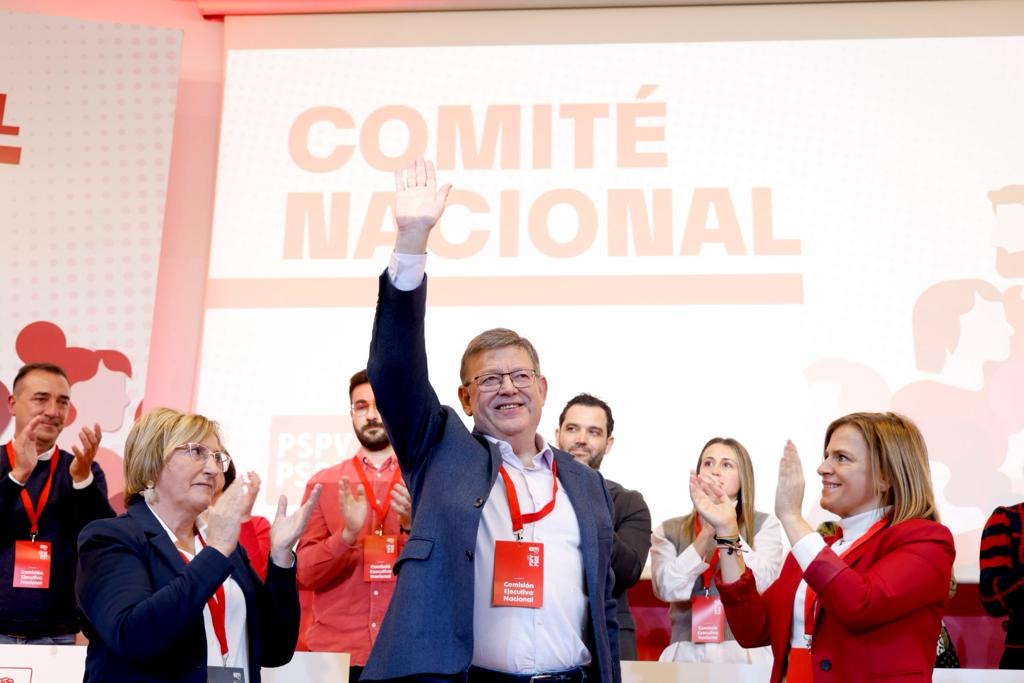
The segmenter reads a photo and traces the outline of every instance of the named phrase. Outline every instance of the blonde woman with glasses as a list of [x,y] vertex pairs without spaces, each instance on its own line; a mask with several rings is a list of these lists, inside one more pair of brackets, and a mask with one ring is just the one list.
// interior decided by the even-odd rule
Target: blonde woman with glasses
[[[217,424],[200,415],[183,414],[169,409],[157,409],[143,416],[132,429],[126,441],[124,458],[127,512],[117,518],[89,524],[80,535],[76,596],[89,642],[84,681],[144,681],[181,682],[232,681],[240,673],[246,682],[259,683],[261,667],[281,666],[291,659],[298,635],[299,607],[293,549],[320,491],[296,512],[286,516],[287,501],[282,495],[272,528],[270,557],[265,584],[257,576],[238,544],[246,483],[235,480],[214,503],[218,480],[230,462]],[[209,508],[205,523],[199,516]]]

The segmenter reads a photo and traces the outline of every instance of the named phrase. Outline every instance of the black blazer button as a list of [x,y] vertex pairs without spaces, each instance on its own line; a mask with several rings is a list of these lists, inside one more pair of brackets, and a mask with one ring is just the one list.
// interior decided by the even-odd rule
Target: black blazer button
[[467,550],[466,552],[466,556],[468,560],[472,561],[473,560],[474,554],[472,550]]
[[474,507],[479,508],[484,504],[484,498],[480,497],[477,497],[474,501]]
[[827,672],[831,670],[832,666],[830,660],[825,659],[821,661],[820,666],[820,670]]

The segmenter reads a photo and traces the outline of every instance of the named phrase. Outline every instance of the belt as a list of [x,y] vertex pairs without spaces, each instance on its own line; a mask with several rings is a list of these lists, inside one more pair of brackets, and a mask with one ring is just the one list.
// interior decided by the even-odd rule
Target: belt
[[586,672],[581,666],[569,670],[534,674],[515,674],[495,671],[475,666],[471,666],[468,671],[468,683],[582,683],[587,680]]

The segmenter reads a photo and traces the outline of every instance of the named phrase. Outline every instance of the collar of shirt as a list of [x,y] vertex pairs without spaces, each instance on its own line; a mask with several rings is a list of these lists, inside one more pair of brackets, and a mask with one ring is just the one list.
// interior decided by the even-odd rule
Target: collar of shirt
[[381,472],[390,470],[397,465],[397,457],[392,453],[383,461],[379,467],[374,465],[372,461],[367,456],[365,450],[361,449],[356,456],[360,458],[360,462],[367,468],[374,471]]
[[837,551],[853,543],[867,532],[873,524],[891,512],[892,506],[887,506],[882,508],[877,508],[839,520],[838,524],[842,528],[843,536],[834,546]]
[[[167,533],[173,544],[176,548],[177,538],[173,532],[148,502],[146,504],[147,507]],[[207,526],[205,520],[200,517],[196,519],[195,526],[199,533],[205,537],[205,534]],[[194,546],[199,543],[198,538],[194,538]],[[198,554],[198,550],[193,553],[193,555]]]
[[554,457],[552,448],[539,434],[535,436],[535,444],[538,452],[532,459],[533,467],[526,468],[516,455],[508,442],[483,434],[484,438],[498,447],[504,464],[514,467],[519,470],[536,469],[540,467],[550,470]]

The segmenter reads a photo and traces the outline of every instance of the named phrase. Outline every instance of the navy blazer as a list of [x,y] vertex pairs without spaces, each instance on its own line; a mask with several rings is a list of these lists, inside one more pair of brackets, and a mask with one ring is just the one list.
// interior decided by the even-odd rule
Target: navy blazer
[[[410,537],[396,564],[397,586],[363,675],[364,680],[394,678],[421,673],[454,674],[468,670],[473,651],[474,551],[483,508],[497,478],[501,459],[498,448],[479,435],[470,433],[453,409],[441,405],[429,382],[423,329],[426,299],[426,280],[415,290],[406,293],[392,286],[386,272],[382,276],[367,370],[378,406],[412,496],[414,519]],[[611,500],[600,475],[556,448],[559,482],[571,501],[579,523],[585,587],[588,597],[588,626],[583,633],[602,681],[620,681],[613,578],[610,563],[613,536]]]
[[295,567],[286,570],[269,562],[266,583],[261,583],[240,546],[227,558],[214,548],[206,547],[187,565],[162,525],[142,500],[136,500],[121,517],[90,523],[80,535],[76,595],[85,634],[89,640],[84,682],[207,682],[207,652],[203,610],[209,598],[230,574],[245,594],[249,660],[249,682],[259,683],[261,666],[280,666],[291,660],[298,637],[299,609]]

